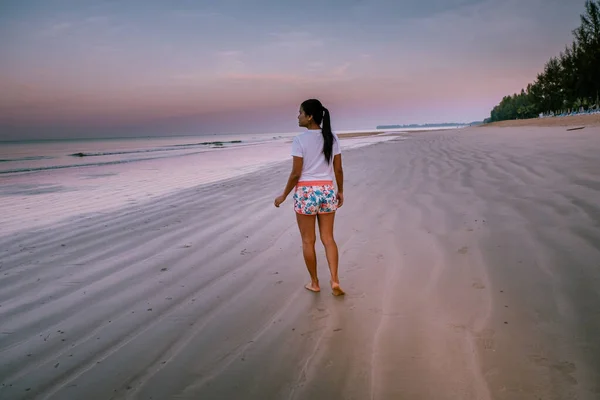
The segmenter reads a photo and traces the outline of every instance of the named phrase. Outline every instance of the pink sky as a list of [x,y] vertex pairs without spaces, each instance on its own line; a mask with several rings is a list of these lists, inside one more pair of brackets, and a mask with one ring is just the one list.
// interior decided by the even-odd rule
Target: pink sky
[[519,90],[534,80],[544,63],[570,43],[584,5],[548,0],[494,2],[482,0],[409,1],[401,8],[396,2],[379,0],[323,6],[323,15],[315,18],[311,12],[267,0],[260,1],[264,9],[252,9],[235,0],[200,9],[194,2],[171,9],[163,3],[151,1],[121,8],[102,2],[79,3],[61,0],[54,5],[35,1],[26,7],[16,2],[0,6],[0,35],[11,38],[0,47],[0,140],[33,137],[101,136],[262,132],[295,132],[298,104],[308,97],[319,97],[332,112],[334,129],[370,129],[380,124],[448,122],[469,122],[486,118],[503,96]]

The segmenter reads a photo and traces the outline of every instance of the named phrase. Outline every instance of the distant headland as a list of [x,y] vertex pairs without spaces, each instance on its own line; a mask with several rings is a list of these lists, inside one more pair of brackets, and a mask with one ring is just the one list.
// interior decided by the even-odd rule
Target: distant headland
[[442,123],[420,124],[416,124],[394,125],[378,125],[375,129],[399,129],[430,128],[456,127],[470,126],[482,124],[484,121],[475,121],[477,122],[465,123]]

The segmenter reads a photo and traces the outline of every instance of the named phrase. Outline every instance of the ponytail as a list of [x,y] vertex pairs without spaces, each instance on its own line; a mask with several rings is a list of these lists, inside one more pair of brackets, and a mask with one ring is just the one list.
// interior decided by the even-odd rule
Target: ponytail
[[333,144],[334,138],[331,128],[330,114],[328,110],[323,106],[323,112],[322,133],[324,141],[323,146],[323,152],[327,163],[330,164],[332,155]]
[[326,161],[329,165],[332,161],[333,145],[335,138],[332,132],[330,114],[328,109],[324,107],[320,101],[316,99],[308,99],[301,104],[301,110],[308,116],[312,116],[314,121],[317,125],[321,126],[321,130],[324,141],[323,146],[323,153]]

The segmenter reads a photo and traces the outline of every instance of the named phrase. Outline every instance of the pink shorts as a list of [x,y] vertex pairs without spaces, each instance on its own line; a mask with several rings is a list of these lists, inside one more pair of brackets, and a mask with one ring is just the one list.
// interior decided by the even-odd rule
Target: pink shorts
[[296,213],[307,215],[312,215],[335,212],[337,209],[337,202],[335,189],[332,181],[304,181],[297,184],[294,194],[294,209]]

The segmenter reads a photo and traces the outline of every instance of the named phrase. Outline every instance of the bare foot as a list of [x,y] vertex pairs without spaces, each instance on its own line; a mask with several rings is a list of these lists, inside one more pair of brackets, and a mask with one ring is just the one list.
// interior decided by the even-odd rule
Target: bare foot
[[330,281],[333,295],[336,296],[340,296],[345,294],[345,293],[340,286],[339,283],[335,283]]
[[320,288],[318,284],[310,283],[309,283],[305,285],[305,288],[310,291],[315,292],[320,292]]

